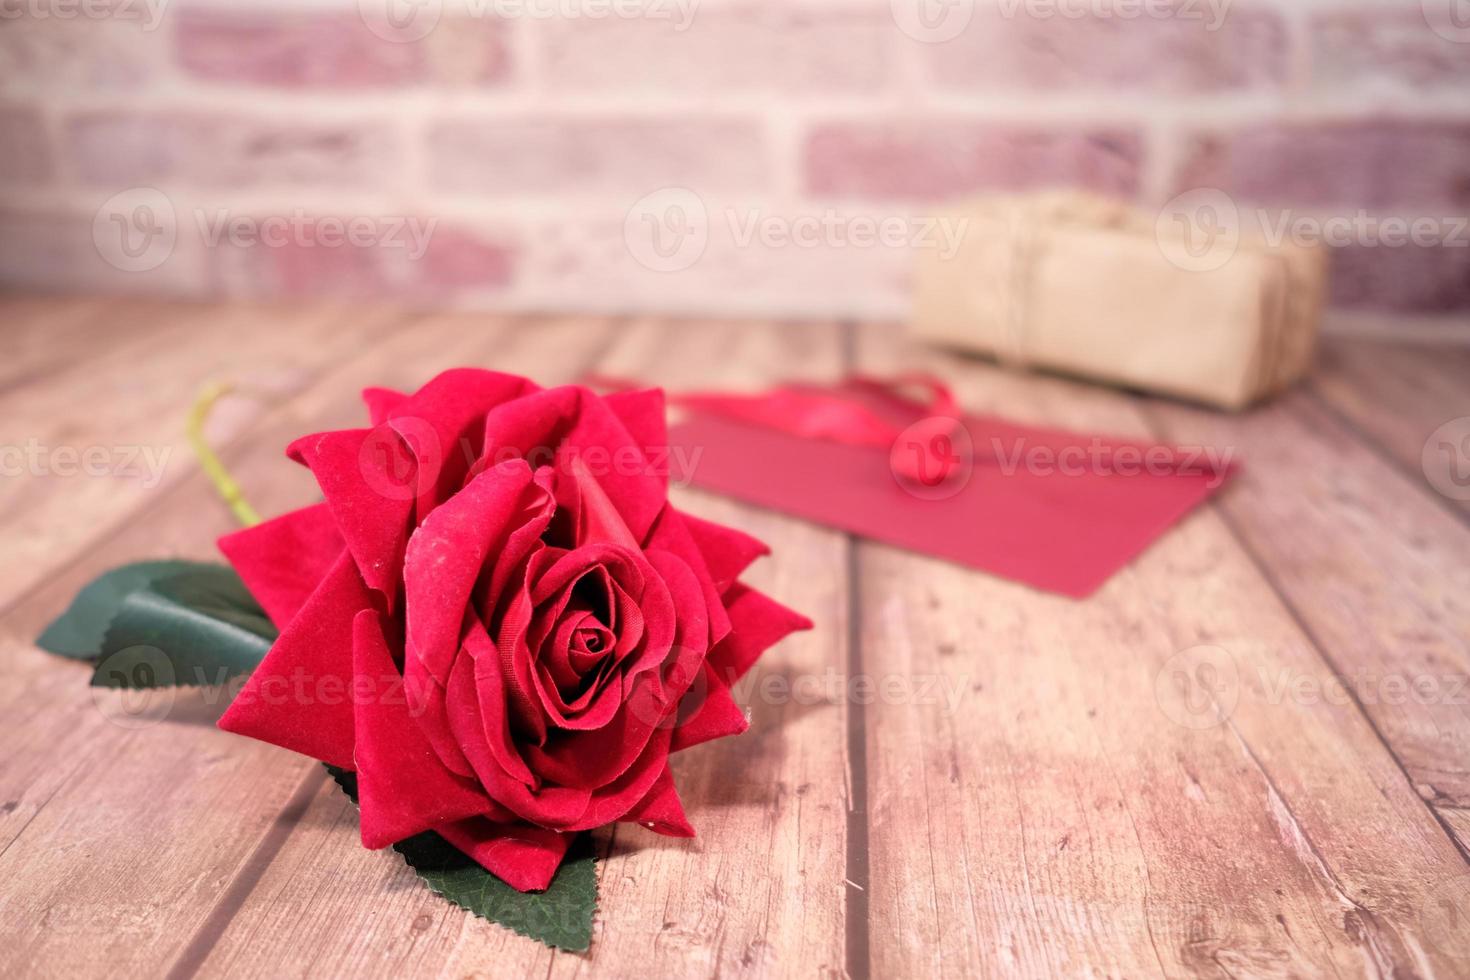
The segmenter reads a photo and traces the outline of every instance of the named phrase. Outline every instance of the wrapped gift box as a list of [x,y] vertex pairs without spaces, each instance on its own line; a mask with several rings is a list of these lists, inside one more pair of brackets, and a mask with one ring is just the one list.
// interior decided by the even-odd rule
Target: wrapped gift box
[[1019,365],[1041,368],[1232,409],[1242,408],[1282,390],[1305,373],[1311,362],[1326,288],[1327,258],[1325,246],[1270,241],[1251,228],[1208,236],[1189,223],[1102,198],[1071,192],[970,200],[940,215],[963,232],[959,248],[948,256],[938,249],[921,249],[912,329],[921,339]]

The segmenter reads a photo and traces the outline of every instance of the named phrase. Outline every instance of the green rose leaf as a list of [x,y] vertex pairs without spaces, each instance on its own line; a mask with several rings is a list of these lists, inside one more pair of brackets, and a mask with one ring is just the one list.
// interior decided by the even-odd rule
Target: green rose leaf
[[92,686],[134,688],[180,685],[205,686],[222,684],[237,676],[249,674],[262,660],[278,633],[233,570],[224,566],[200,565],[183,572],[151,580],[126,596],[120,604],[103,639],[98,667],[92,678]]
[[[583,834],[575,841],[546,891],[522,893],[502,881],[433,832],[426,832],[393,845],[433,892],[477,915],[553,947],[579,952],[589,949],[597,897],[595,862],[590,835]],[[357,799],[355,774],[328,766],[328,771],[355,803]]]
[[156,581],[200,569],[216,569],[217,565],[179,560],[157,560],[129,564],[108,571],[83,588],[65,611],[49,625],[36,641],[40,648],[59,655],[80,659],[92,660],[101,656],[106,632],[128,596]]
[[[220,684],[257,667],[278,633],[231,567],[213,564],[173,560],[136,563],[111,570],[85,587],[65,612],[44,631],[36,644],[51,652],[73,658],[99,661],[92,679],[93,686],[131,689]],[[540,893],[521,893],[489,872],[435,833],[427,832],[393,845],[431,890],[458,906],[552,947],[579,952],[589,949],[598,893],[591,838],[584,834],[575,841],[548,888]],[[357,799],[355,774],[326,767],[355,803]]]
[[84,587],[67,609],[43,631],[36,644],[45,650],[70,658],[99,661],[91,683],[101,687],[138,688],[220,684],[255,669],[278,634],[232,568],[217,564],[178,560],[136,562],[108,571]]

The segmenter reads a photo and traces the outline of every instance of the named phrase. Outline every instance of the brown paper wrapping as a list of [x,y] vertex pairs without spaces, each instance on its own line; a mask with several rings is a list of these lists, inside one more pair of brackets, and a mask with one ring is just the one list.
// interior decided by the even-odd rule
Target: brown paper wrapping
[[1292,243],[1268,244],[1259,233],[1241,232],[1238,242],[1221,239],[1218,252],[1183,252],[1186,231],[1132,206],[1076,192],[971,200],[942,215],[962,237],[957,251],[947,256],[938,248],[920,250],[912,330],[919,338],[1019,365],[1041,368],[1238,410],[1281,390],[1304,374],[1311,362],[1325,294],[1327,267],[1326,248]]

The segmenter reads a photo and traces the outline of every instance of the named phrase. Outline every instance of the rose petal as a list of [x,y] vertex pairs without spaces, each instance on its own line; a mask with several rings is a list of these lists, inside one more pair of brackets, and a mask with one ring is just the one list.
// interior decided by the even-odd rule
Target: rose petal
[[[555,785],[543,786],[541,780],[527,770],[506,726],[505,691],[497,651],[480,624],[474,622],[466,632],[466,650],[473,656],[475,667],[472,681],[473,697],[463,694],[461,686],[452,678],[450,692],[453,702],[450,717],[483,786],[491,798],[517,815],[545,827],[564,829],[586,812],[592,794],[587,790]],[[480,726],[481,737],[476,738],[469,726]],[[462,660],[456,664],[456,674],[464,667]]]
[[323,503],[300,509],[222,537],[218,542],[220,550],[239,574],[247,588],[278,627],[284,627],[295,615],[325,577],[345,546],[327,505]]
[[353,671],[352,630],[356,614],[372,607],[372,599],[351,557],[345,550],[316,590],[284,630],[218,723],[220,729],[265,741],[346,769],[353,769],[354,711],[346,693],[351,690]]
[[519,399],[522,395],[539,390],[534,383],[520,376],[473,368],[454,368],[437,375],[390,412],[386,423],[406,439],[422,471],[415,511],[421,520],[458,490],[465,481],[471,465],[483,450],[486,414],[498,406]]
[[442,763],[410,715],[399,674],[384,640],[378,613],[363,610],[353,621],[355,736],[354,758],[358,779],[362,842],[370,850],[385,847],[444,823],[488,814],[494,807],[475,781],[453,775]]
[[602,487],[581,458],[571,455],[568,463],[570,474],[578,489],[580,508],[575,544],[579,547],[595,542],[614,544],[630,550],[638,550],[637,540]]
[[667,836],[691,838],[695,836],[695,831],[688,821],[677,793],[671,769],[666,763],[662,771],[645,796],[622,817],[623,821],[639,823],[657,833]]
[[735,702],[729,689],[714,669],[706,662],[703,685],[691,688],[680,707],[680,719],[674,728],[670,752],[677,752],[714,739],[741,734],[749,728],[749,722],[743,709]]
[[659,776],[667,767],[670,732],[665,729],[654,732],[643,752],[616,782],[597,791],[581,818],[564,828],[568,830],[581,830],[592,829],[621,819],[640,801],[646,796]]
[[721,596],[723,590],[717,588],[708,564],[685,523],[683,515],[670,505],[664,509],[650,533],[644,540],[645,550],[657,549],[670,552],[678,557],[693,571],[700,582],[705,596],[705,604],[709,614],[710,646],[719,643],[731,629]]
[[794,631],[811,629],[813,625],[810,619],[793,611],[758,591],[738,582],[725,596],[733,631],[709,654],[709,663],[727,684],[732,684],[747,672],[763,651]]
[[369,413],[371,425],[375,427],[386,421],[410,396],[396,390],[378,387],[364,388],[361,395]]
[[432,512],[415,531],[407,545],[403,572],[407,629],[406,640],[407,654],[441,684],[446,681],[452,659],[459,649],[461,624],[477,580],[497,547],[514,530],[529,524],[543,525],[550,518],[551,498],[544,488],[534,482],[531,468],[523,461],[514,459],[478,475],[456,495]]
[[666,481],[654,472],[636,441],[606,402],[588,389],[570,386],[544,390],[502,405],[491,411],[486,420],[486,454],[507,451],[524,456],[539,455],[546,450],[584,461],[636,540],[643,540],[664,505],[667,494]]
[[676,622],[677,630],[671,650],[662,663],[659,678],[663,686],[662,694],[671,703],[680,698],[695,680],[708,651],[710,615],[701,586],[694,572],[679,558],[667,552],[651,550],[645,555],[668,588],[674,605],[678,612]]
[[312,469],[336,524],[367,585],[383,594],[390,610],[396,606],[402,559],[412,513],[415,466],[396,435],[378,430],[358,429],[318,433],[294,441],[287,454]]
[[668,443],[667,434],[665,392],[658,388],[650,388],[617,392],[602,397],[603,401],[618,418],[636,443],[650,459],[656,453],[666,450]]
[[482,819],[472,819],[439,826],[436,830],[449,843],[514,888],[521,891],[540,891],[549,886],[575,835],[561,833],[525,823],[495,823]]
[[716,589],[722,594],[738,580],[740,574],[755,560],[770,553],[769,548],[761,541],[741,531],[679,511],[679,516],[704,557]]
[[538,781],[528,768],[515,745],[510,729],[504,681],[500,671],[501,656],[482,625],[475,621],[465,630],[464,653],[456,662],[446,698],[452,731],[485,785],[489,787],[506,775],[528,787],[534,787]]

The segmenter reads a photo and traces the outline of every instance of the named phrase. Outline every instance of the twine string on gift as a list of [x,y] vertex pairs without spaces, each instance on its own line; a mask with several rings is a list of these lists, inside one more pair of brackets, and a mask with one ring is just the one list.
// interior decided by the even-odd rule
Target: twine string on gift
[[241,524],[247,527],[260,523],[261,517],[245,499],[238,483],[210,446],[204,434],[204,428],[213,409],[221,399],[235,391],[235,385],[224,382],[212,382],[203,388],[190,410],[186,424],[186,436],[203,470],[218,494]]

